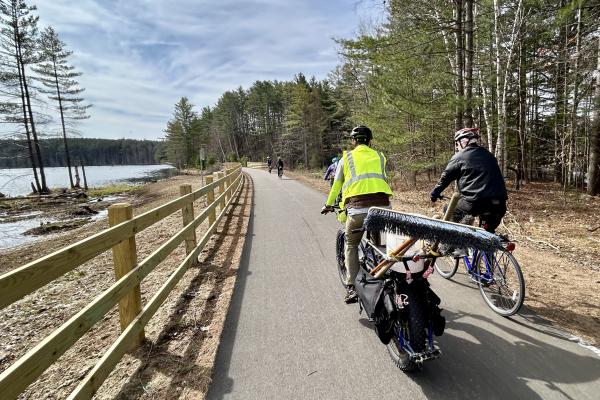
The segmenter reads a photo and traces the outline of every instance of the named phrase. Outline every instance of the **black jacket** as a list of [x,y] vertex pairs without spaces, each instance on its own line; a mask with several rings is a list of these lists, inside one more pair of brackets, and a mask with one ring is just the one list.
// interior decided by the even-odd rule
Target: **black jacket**
[[506,200],[508,198],[504,180],[496,159],[486,148],[476,145],[469,145],[464,149],[455,154],[450,160],[439,181],[433,190],[431,195],[439,195],[452,181],[457,180],[459,191],[465,200],[472,202],[493,198]]

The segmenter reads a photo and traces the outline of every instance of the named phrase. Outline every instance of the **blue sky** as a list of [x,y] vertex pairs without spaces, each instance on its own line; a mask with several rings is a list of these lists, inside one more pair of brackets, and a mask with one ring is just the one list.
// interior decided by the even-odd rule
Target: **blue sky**
[[175,0],[168,1],[152,0],[40,0],[37,4],[41,28],[51,24],[73,53],[72,64],[83,73],[79,81],[86,90],[85,99],[94,105],[90,110],[91,118],[78,126],[83,137],[158,139],[163,136],[163,130],[177,100],[186,95],[197,107],[212,106],[224,91],[242,86],[247,89],[255,80],[290,80],[297,71],[322,80],[339,62],[336,45],[331,38],[350,38],[360,30],[360,24],[378,22],[381,17],[381,0],[260,0],[244,1],[222,0],[211,1]]

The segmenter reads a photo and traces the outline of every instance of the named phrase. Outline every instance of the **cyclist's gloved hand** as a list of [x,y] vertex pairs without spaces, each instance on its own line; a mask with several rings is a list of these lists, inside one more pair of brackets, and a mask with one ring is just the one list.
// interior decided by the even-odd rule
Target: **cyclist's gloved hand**
[[334,208],[332,206],[324,205],[321,210],[321,214],[326,214],[334,211]]
[[435,190],[431,192],[430,197],[431,201],[435,203],[437,200],[441,198],[440,194],[436,191]]

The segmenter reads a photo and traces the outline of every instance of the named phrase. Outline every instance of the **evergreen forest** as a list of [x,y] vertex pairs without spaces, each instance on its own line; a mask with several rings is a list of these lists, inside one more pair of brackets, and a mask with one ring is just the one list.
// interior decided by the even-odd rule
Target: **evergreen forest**
[[[69,147],[72,166],[132,165],[151,164],[160,164],[163,145],[161,141],[122,139],[117,140],[105,139],[77,138],[69,138]],[[30,167],[30,161],[25,155],[26,141],[0,140],[0,168],[26,168]],[[40,139],[40,144],[43,164],[47,167],[64,167],[67,163],[63,140],[59,138]]]
[[167,160],[178,166],[198,164],[198,148],[206,148],[210,157],[220,160],[263,159],[280,156],[292,167],[320,168],[349,143],[344,137],[355,124],[367,124],[374,133],[373,146],[385,152],[395,173],[411,181],[420,173],[437,175],[453,152],[452,133],[463,127],[480,127],[484,145],[495,155],[504,174],[521,184],[536,180],[555,180],[565,188],[579,188],[593,194],[600,193],[600,5],[596,0],[393,0],[369,2],[385,12],[384,24],[362,27],[357,37],[336,39],[341,62],[325,79],[306,78],[301,72],[288,81],[257,81],[248,88],[237,87],[225,92],[214,105],[196,109],[185,96],[175,106],[174,113],[165,130]]

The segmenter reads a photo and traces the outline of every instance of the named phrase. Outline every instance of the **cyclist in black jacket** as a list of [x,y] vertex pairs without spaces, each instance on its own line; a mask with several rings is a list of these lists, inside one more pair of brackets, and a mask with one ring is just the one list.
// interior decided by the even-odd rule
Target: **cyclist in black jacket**
[[280,156],[279,156],[276,164],[278,172],[278,176],[281,177],[283,174],[284,163]]
[[439,181],[431,193],[431,201],[435,202],[440,196],[443,191],[455,179],[461,196],[453,216],[454,222],[466,222],[466,218],[470,216],[479,216],[481,227],[493,233],[499,225],[506,211],[507,192],[504,180],[496,159],[487,149],[478,144],[479,135],[479,128],[465,128],[456,132],[454,136],[455,145],[457,151],[450,160],[446,168],[442,173]]

